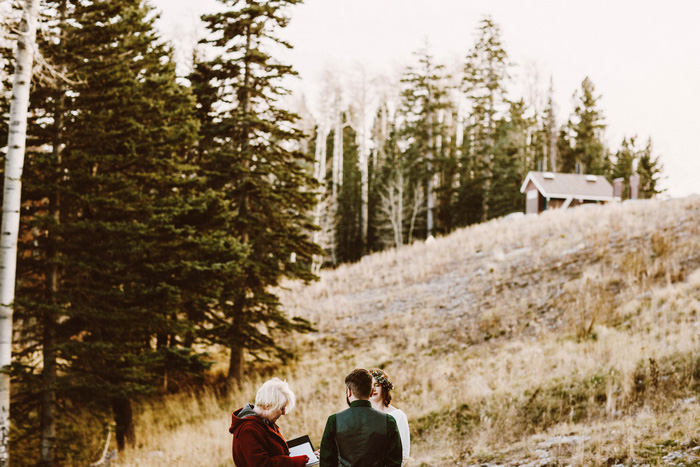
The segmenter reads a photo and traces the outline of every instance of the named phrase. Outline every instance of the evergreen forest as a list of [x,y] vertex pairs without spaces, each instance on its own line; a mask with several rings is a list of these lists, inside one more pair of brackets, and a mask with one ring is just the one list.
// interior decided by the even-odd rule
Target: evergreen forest
[[[483,17],[458,69],[439,62],[428,48],[415,51],[397,83],[345,87],[332,79],[319,91],[320,111],[315,114],[294,102],[287,83],[298,78],[292,64],[282,63],[273,51],[294,46],[284,40],[284,30],[301,0],[220,0],[220,11],[201,17],[206,29],[185,72],[179,74],[172,47],[157,29],[157,12],[147,0],[41,0],[27,125],[13,329],[10,453],[14,465],[69,465],[94,461],[110,428],[120,449],[139,441],[132,418],[138,401],[208,385],[224,393],[243,379],[253,363],[294,359],[285,339],[289,334],[315,332],[313,323],[286,313],[275,290],[286,280],[314,282],[320,269],[358,261],[368,254],[448,234],[456,229],[525,210],[520,187],[528,171],[579,172],[614,179],[640,175],[640,198],[658,195],[662,164],[651,143],[629,134],[615,149],[605,144],[606,120],[593,81],[582,75],[580,88],[571,91],[575,105],[572,115],[557,115],[552,82],[548,96],[514,96],[516,63],[511,63],[495,18]],[[12,2],[0,28],[0,157],[5,158],[16,41],[23,2]],[[219,355],[226,355],[225,371],[213,373]]]

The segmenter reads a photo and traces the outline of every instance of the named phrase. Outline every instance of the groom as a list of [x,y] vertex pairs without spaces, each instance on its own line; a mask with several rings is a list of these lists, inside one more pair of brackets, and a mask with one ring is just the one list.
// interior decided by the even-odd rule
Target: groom
[[345,378],[346,392],[346,399],[350,408],[329,417],[322,438],[320,450],[320,467],[400,467],[402,460],[402,448],[397,425],[393,417],[373,409],[369,400],[371,394],[373,381],[371,373],[365,369],[356,369]]

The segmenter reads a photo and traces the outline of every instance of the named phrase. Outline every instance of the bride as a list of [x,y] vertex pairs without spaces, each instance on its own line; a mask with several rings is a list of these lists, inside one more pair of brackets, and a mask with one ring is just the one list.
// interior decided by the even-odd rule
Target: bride
[[370,370],[373,377],[373,386],[370,399],[373,408],[377,410],[391,415],[396,421],[399,431],[402,447],[403,464],[405,464],[410,455],[410,436],[407,417],[403,411],[391,405],[392,396],[391,392],[394,388],[387,375],[383,370],[377,369]]

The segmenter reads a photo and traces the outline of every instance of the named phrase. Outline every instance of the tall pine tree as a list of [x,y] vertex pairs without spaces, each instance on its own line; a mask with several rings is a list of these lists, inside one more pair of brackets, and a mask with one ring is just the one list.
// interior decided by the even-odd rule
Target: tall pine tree
[[406,142],[406,149],[403,156],[406,160],[404,165],[410,169],[404,176],[409,181],[408,204],[414,206],[417,199],[424,199],[424,206],[420,206],[420,212],[424,212],[425,220],[418,223],[421,227],[418,236],[424,238],[435,233],[435,198],[437,168],[441,161],[438,157],[439,148],[437,143],[441,140],[442,126],[439,117],[445,108],[444,67],[436,63],[434,58],[427,49],[422,49],[414,54],[418,64],[407,68],[402,79],[404,90],[402,96],[401,114],[403,125],[402,139]]
[[[358,261],[362,257],[364,249],[363,239],[361,175],[359,164],[359,154],[356,142],[356,132],[349,125],[343,128],[343,177],[342,184],[339,188],[335,224],[335,249],[337,261],[341,263]],[[333,145],[329,144],[331,150]]]
[[623,191],[621,194],[622,199],[628,199],[630,196],[630,177],[634,174],[635,164],[637,157],[635,146],[636,140],[635,136],[628,138],[624,137],[620,148],[615,155],[615,162],[612,171],[612,178],[614,179],[623,178]]
[[213,136],[202,150],[202,163],[208,186],[231,211],[230,230],[246,250],[240,273],[229,277],[210,314],[209,340],[230,349],[230,362],[227,379],[232,385],[243,376],[246,353],[262,358],[271,353],[283,358],[289,353],[275,341],[274,331],[306,330],[309,324],[301,320],[291,320],[284,314],[277,297],[269,290],[285,277],[309,281],[315,278],[311,271],[312,256],[321,250],[310,241],[309,233],[314,227],[308,219],[315,201],[312,158],[297,149],[301,134],[294,126],[297,116],[280,107],[278,99],[286,93],[282,80],[295,74],[292,68],[275,60],[270,54],[274,47],[291,47],[277,35],[288,23],[287,8],[301,2],[297,0],[221,0],[222,12],[203,17],[209,32],[207,43],[215,48],[216,55],[207,66],[216,96],[210,119],[202,122],[204,133]]
[[470,153],[473,163],[465,165],[481,174],[475,177],[469,173],[465,174],[465,185],[477,180],[482,183],[481,196],[481,220],[484,221],[492,217],[490,213],[494,164],[494,152],[497,122],[507,111],[506,84],[510,77],[508,56],[502,44],[500,27],[489,17],[485,17],[478,26],[477,40],[466,61],[463,83],[466,96],[470,101],[472,108],[469,127]]
[[665,191],[658,186],[663,170],[663,166],[660,160],[660,156],[653,154],[653,146],[651,138],[649,138],[645,147],[639,155],[637,167],[637,173],[640,177],[639,195],[641,199],[651,199]]
[[598,105],[600,96],[596,95],[595,88],[590,78],[586,77],[582,82],[581,89],[574,94],[575,109],[569,124],[573,141],[572,150],[561,156],[567,156],[565,171],[571,171],[571,165],[578,166],[581,173],[601,175],[609,175],[611,166],[608,153],[603,141],[603,136],[606,126],[603,114]]
[[518,211],[522,212],[524,208],[522,195],[520,193],[520,186],[529,167],[528,152],[528,128],[532,125],[524,115],[525,106],[523,100],[512,103],[508,118],[500,120],[496,130],[494,153],[493,176],[491,200],[490,217],[494,218]]

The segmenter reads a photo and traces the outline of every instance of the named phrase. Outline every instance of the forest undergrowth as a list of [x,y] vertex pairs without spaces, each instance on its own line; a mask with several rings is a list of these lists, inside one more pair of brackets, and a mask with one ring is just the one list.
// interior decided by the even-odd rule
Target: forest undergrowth
[[653,200],[546,212],[541,215],[513,219],[503,218],[460,230],[429,244],[418,244],[365,257],[361,262],[322,272],[320,281],[309,286],[290,284],[278,291],[289,314],[312,320],[318,332],[290,337],[287,345],[295,349],[299,359],[285,366],[253,366],[239,388],[223,396],[211,386],[139,406],[137,421],[139,445],[119,455],[118,466],[230,466],[230,412],[253,400],[257,386],[271,375],[286,379],[298,396],[297,408],[278,422],[286,438],[308,434],[318,447],[327,416],[345,408],[343,377],[355,367],[382,367],[395,383],[394,404],[409,415],[412,466],[700,465],[700,197],[678,200]]

